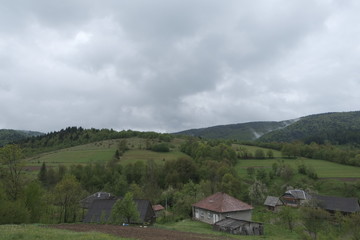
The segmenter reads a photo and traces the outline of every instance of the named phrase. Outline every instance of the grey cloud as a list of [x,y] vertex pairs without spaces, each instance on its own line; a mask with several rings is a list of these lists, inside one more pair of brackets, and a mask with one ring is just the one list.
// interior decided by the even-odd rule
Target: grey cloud
[[151,1],[138,0],[130,1],[54,1],[36,0],[22,3],[15,1],[2,1],[0,8],[0,109],[3,113],[0,119],[0,127],[47,131],[60,129],[69,125],[79,125],[86,127],[171,131],[229,123],[264,120],[284,120],[319,112],[357,110],[359,83],[359,31],[354,24],[358,19],[359,4],[355,1],[260,1],[172,1],[161,0]]

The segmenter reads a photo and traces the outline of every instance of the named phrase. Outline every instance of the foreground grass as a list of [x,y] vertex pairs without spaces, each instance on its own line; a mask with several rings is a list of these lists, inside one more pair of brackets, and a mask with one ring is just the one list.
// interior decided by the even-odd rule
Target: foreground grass
[[106,234],[95,232],[76,232],[64,230],[55,229],[51,228],[47,228],[43,226],[31,225],[0,225],[0,240],[12,240],[17,239],[22,240],[20,239],[29,240],[47,239],[56,240],[65,240],[63,239],[70,240],[118,240],[122,239],[125,240],[125,238],[121,238]]

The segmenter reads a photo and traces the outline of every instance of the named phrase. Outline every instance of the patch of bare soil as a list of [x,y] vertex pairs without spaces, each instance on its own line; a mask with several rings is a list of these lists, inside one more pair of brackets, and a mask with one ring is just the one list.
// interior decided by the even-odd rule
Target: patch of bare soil
[[320,178],[320,180],[333,179],[334,179],[347,182],[352,182],[360,180],[360,178],[355,177],[351,178],[351,177],[346,178],[336,177],[328,177],[324,178]]
[[88,232],[92,231],[105,233],[121,237],[145,240],[167,240],[171,239],[176,240],[204,240],[235,239],[230,236],[228,237],[193,233],[176,231],[157,228],[152,227],[128,226],[107,225],[93,224],[58,224],[56,225],[47,225],[50,227],[59,229],[63,229],[80,232]]

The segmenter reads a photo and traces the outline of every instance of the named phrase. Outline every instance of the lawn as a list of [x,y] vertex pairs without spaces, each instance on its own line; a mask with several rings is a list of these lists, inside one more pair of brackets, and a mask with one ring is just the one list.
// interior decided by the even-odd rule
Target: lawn
[[20,239],[29,240],[45,239],[58,240],[65,240],[63,239],[70,240],[115,240],[124,239],[126,238],[121,238],[106,234],[95,232],[76,232],[65,230],[60,230],[51,228],[47,228],[43,226],[31,225],[0,225],[0,240],[15,240],[13,239],[22,240]]
[[297,170],[298,166],[303,163],[308,166],[310,166],[314,168],[320,178],[326,178],[330,177],[335,178],[360,178],[360,167],[349,166],[322,160],[302,158],[298,158],[296,159],[266,159],[258,160],[260,159],[243,160],[239,160],[235,168],[241,176],[246,176],[246,168],[250,167],[271,169],[273,163],[275,163],[278,161],[284,161],[285,164],[288,164]]

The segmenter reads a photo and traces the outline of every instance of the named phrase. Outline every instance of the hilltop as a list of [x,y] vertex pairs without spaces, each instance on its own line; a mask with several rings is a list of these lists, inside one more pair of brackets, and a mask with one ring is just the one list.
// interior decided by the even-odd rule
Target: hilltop
[[0,129],[0,146],[3,146],[9,143],[15,142],[26,139],[32,137],[36,136],[40,136],[44,134],[44,133],[33,131],[18,130],[6,129]]
[[359,110],[354,112],[348,112],[326,113],[305,116],[298,119],[288,120],[278,122],[272,121],[242,123],[216,126],[205,128],[187,130],[175,133],[173,134],[179,134],[200,137],[210,139],[230,139],[244,141],[275,142],[286,142],[301,141],[307,143],[315,142],[321,144],[327,142],[334,144],[339,144],[360,143],[360,114]]

